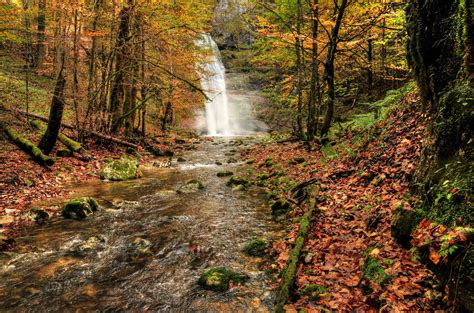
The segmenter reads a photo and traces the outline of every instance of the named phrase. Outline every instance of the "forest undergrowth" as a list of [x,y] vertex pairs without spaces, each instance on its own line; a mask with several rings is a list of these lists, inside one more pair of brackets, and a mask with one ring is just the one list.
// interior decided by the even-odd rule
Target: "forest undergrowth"
[[447,234],[451,235],[448,245],[466,243],[470,230],[442,226],[423,220],[418,227],[417,236],[412,243],[415,248],[405,249],[392,237],[393,221],[400,210],[408,211],[420,211],[420,200],[410,192],[413,175],[422,150],[425,127],[419,108],[420,102],[418,94],[412,91],[405,94],[370,127],[348,132],[332,145],[310,152],[302,142],[274,141],[248,151],[247,157],[252,165],[257,185],[265,187],[274,204],[290,203],[291,208],[287,214],[287,237],[273,243],[272,252],[275,256],[273,267],[279,274],[284,273],[300,227],[299,218],[307,208],[292,195],[294,186],[306,182],[312,182],[317,190],[316,207],[301,255],[293,291],[293,304],[284,307],[291,312],[304,309],[308,312],[336,309],[340,310],[391,311],[444,309],[448,303],[443,288],[449,288],[439,283],[430,269],[422,262],[417,249],[431,242],[429,257],[434,264],[447,261],[449,256],[441,247],[441,238]]

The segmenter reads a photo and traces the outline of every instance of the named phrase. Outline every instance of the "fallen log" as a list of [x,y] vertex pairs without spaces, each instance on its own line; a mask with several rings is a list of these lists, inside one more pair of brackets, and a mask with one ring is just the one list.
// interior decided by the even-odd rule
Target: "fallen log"
[[306,240],[307,234],[310,228],[311,220],[313,216],[313,213],[316,209],[316,195],[317,191],[313,190],[309,185],[310,191],[308,191],[309,197],[307,200],[308,209],[301,218],[300,221],[299,231],[295,243],[288,260],[287,266],[282,278],[282,283],[277,295],[275,303],[275,312],[280,313],[285,312],[284,306],[288,303],[291,298],[297,274],[299,261],[302,249]]
[[[58,138],[59,141],[64,144],[67,148],[73,152],[79,152],[84,149],[83,148],[81,144],[68,137],[62,133],[59,133]],[[42,124],[39,120],[29,120],[30,124],[34,126],[37,130],[38,129],[43,135],[46,130],[46,126]]]
[[[124,146],[131,147],[135,149],[138,149],[138,145],[119,139],[118,138],[103,134],[90,130],[85,130],[89,135],[108,141]],[[19,110],[15,110],[14,112],[18,112],[20,114],[25,116],[30,117],[43,121],[48,122],[48,118],[40,115],[23,111]],[[61,123],[62,127],[69,129],[77,129],[73,126],[65,123]]]
[[42,152],[39,148],[30,141],[18,135],[14,130],[3,123],[0,122],[0,128],[2,128],[8,137],[22,150],[30,155],[35,161],[41,165],[50,166],[54,164],[53,160]]

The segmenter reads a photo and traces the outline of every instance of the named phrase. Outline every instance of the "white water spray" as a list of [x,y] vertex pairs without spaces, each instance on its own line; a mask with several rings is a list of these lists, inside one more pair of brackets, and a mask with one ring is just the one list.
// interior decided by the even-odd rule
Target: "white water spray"
[[255,121],[252,116],[252,107],[250,97],[246,94],[241,94],[237,92],[230,94],[226,85],[226,71],[217,45],[210,35],[205,35],[199,40],[198,44],[212,52],[212,55],[208,58],[207,62],[203,62],[201,65],[203,72],[201,76],[201,85],[210,100],[206,102],[205,111],[205,121],[201,122],[206,130],[206,134],[212,136],[229,136],[251,134],[256,130]]

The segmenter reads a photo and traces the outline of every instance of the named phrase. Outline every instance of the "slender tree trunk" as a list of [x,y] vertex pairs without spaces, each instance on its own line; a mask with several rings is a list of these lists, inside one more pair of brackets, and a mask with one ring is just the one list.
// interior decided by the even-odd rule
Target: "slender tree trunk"
[[[145,39],[144,22],[142,17],[140,20],[140,27],[141,49],[141,98],[144,102],[147,97],[146,76],[146,67],[145,63],[146,57],[146,50]],[[141,132],[144,139],[146,136],[146,119],[147,105],[145,101],[141,113]]]
[[298,6],[296,33],[295,45],[296,57],[297,84],[297,120],[298,135],[301,139],[305,139],[305,133],[303,125],[303,81],[302,50],[301,35],[302,13],[302,7],[301,0],[298,0],[297,4]]
[[48,125],[45,133],[42,138],[40,142],[39,147],[44,153],[48,155],[53,149],[55,145],[61,126],[64,107],[64,91],[66,83],[66,79],[64,73],[65,57],[63,57],[61,66],[56,82],[56,84],[50,110],[49,119]]
[[329,49],[326,61],[324,65],[325,67],[325,72],[324,76],[327,86],[327,96],[326,111],[321,131],[321,137],[323,140],[327,140],[327,135],[329,131],[332,121],[334,113],[335,93],[335,89],[334,64],[337,51],[337,47],[339,42],[339,33],[347,4],[348,0],[342,0],[342,1],[337,10],[337,15],[336,22],[331,34]]
[[319,0],[312,0],[311,6],[312,28],[312,52],[311,59],[312,57],[311,68],[311,80],[310,93],[308,107],[308,121],[307,125],[308,139],[309,141],[313,140],[317,130],[317,126],[318,116],[316,106],[317,104],[320,105],[319,101],[320,97],[319,78],[318,44],[317,42],[318,36],[318,24],[319,4]]
[[25,27],[26,43],[25,48],[26,46],[25,57],[25,101],[26,111],[29,112],[30,96],[30,92],[29,88],[30,82],[30,74],[33,63],[32,43],[31,32],[31,25],[29,11],[29,0],[23,0],[24,22]]
[[37,32],[37,39],[35,55],[35,60],[34,67],[36,68],[41,67],[43,63],[46,56],[46,0],[40,0],[38,1]]
[[371,96],[373,91],[373,41],[374,40],[370,39],[368,40],[367,57],[368,66],[367,69],[367,76],[368,92],[369,96]]

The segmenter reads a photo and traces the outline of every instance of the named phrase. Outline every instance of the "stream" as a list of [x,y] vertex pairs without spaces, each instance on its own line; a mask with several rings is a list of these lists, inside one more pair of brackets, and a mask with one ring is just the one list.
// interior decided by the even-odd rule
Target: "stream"
[[[270,289],[271,277],[259,268],[264,259],[246,256],[242,251],[244,245],[254,238],[272,239],[278,236],[279,228],[272,220],[269,207],[262,191],[253,186],[246,192],[233,191],[226,184],[228,178],[217,178],[217,171],[229,170],[237,174],[245,174],[247,167],[241,163],[227,164],[229,158],[239,159],[238,149],[256,142],[257,138],[218,137],[211,140],[202,140],[195,143],[195,149],[186,151],[181,155],[186,161],[180,163],[173,161],[170,168],[159,168],[148,164],[142,168],[143,178],[125,182],[91,182],[69,187],[75,193],[70,197],[89,196],[97,198],[102,208],[95,214],[82,221],[54,219],[29,231],[28,235],[18,239],[20,249],[0,255],[0,311],[48,312],[121,311],[145,311],[266,312],[272,310],[274,293]],[[245,285],[235,286],[226,292],[207,291],[198,286],[197,280],[207,267],[224,266],[249,275],[250,279]],[[207,186],[197,193],[177,194],[176,190],[190,179],[199,179]],[[136,256],[130,251],[136,238],[145,239],[152,243],[150,255]],[[225,165],[216,165],[217,160]]]

